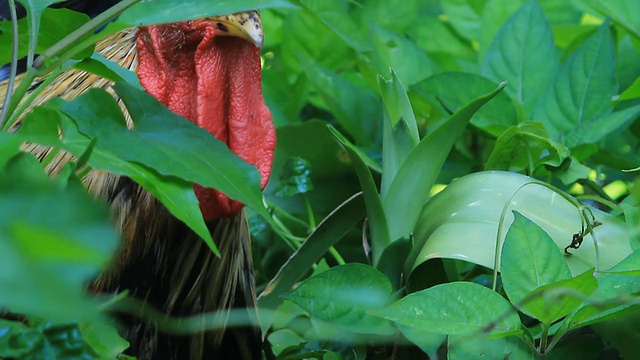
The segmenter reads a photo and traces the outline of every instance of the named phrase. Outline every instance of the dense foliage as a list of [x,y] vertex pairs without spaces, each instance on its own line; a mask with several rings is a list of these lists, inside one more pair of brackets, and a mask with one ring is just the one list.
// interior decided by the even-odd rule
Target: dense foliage
[[[250,210],[261,325],[276,359],[336,359],[446,357],[451,359],[492,358],[632,358],[636,350],[640,283],[638,158],[640,103],[640,3],[633,0],[564,1],[560,0],[499,1],[495,0],[319,0],[206,2],[199,0],[126,0],[93,20],[68,10],[48,9],[53,0],[22,0],[30,17],[16,22],[0,21],[0,64],[27,55],[29,69],[2,106],[0,142],[0,306],[29,316],[29,323],[0,319],[0,358],[115,358],[128,344],[117,335],[109,310],[131,311],[173,331],[188,331],[196,321],[165,319],[124,294],[115,298],[87,295],[82,288],[107,262],[118,243],[105,206],[91,198],[81,185],[81,178],[91,167],[129,176],[161,200],[171,212],[197,232],[217,251],[199,212],[192,183],[216,188],[245,203]],[[203,130],[174,114],[143,92],[134,75],[89,50],[94,41],[127,27],[235,12],[259,7],[265,30],[263,89],[277,127],[278,142],[272,180],[261,197],[258,173]],[[48,79],[34,90],[29,84],[38,77],[72,68],[84,69],[117,82],[113,88],[135,121],[135,129],[127,130],[120,107],[109,92],[95,89],[70,100],[53,99],[34,109],[29,104],[52,83]],[[54,147],[77,156],[53,178],[46,177],[42,162],[19,148],[26,141]],[[18,118],[24,120],[18,131],[8,129]],[[231,314],[232,324],[247,323]]]

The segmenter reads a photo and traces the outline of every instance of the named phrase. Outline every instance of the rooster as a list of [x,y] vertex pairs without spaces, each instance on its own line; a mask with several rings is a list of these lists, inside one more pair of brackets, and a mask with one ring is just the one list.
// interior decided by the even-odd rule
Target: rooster
[[[245,308],[254,315],[256,299],[249,231],[242,204],[215,190],[194,185],[203,216],[221,254],[218,258],[201,239],[183,223],[172,216],[162,204],[131,179],[92,169],[83,180],[90,193],[109,202],[115,225],[121,234],[122,242],[109,267],[88,286],[95,293],[117,293],[128,289],[130,295],[142,300],[170,316],[188,316],[234,308]],[[106,38],[96,45],[96,51],[126,68],[136,71],[143,88],[172,111],[209,131],[243,159],[257,167],[260,173],[262,187],[266,186],[270,174],[275,144],[275,131],[261,92],[261,74],[259,49],[262,44],[262,26],[256,11],[217,17],[130,29]],[[205,331],[185,336],[169,335],[133,316],[120,316],[124,336],[131,343],[127,353],[142,359],[197,359],[226,358],[240,359],[261,358],[261,337],[257,328],[227,329],[223,331]],[[36,103],[41,103],[52,97],[72,98],[91,87],[110,87],[109,81],[88,73],[74,70],[64,73]],[[94,4],[104,5],[105,1],[76,0],[60,3],[88,13],[96,12]],[[52,175],[57,173],[73,156],[61,152],[46,170]],[[42,160],[51,149],[30,144],[29,150]],[[5,0],[0,2],[0,10],[7,7]]]

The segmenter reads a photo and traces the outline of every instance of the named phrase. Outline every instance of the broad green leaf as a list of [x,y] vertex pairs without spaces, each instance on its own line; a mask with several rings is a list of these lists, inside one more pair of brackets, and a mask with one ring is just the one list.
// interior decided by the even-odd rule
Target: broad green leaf
[[325,31],[331,31],[338,35],[341,39],[358,52],[366,51],[368,48],[367,42],[364,40],[360,31],[355,25],[349,15],[347,9],[347,2],[343,0],[299,0],[298,2],[311,14],[318,18],[322,23],[326,25]]
[[535,360],[535,353],[530,346],[516,336],[510,336],[496,339],[492,339],[482,336],[450,336],[447,343],[448,357],[449,360],[484,359]]
[[[571,243],[572,235],[581,230],[581,221],[577,209],[558,194],[543,186],[535,184],[522,186],[535,180],[520,174],[497,171],[475,173],[455,180],[426,204],[418,221],[414,234],[415,247],[407,261],[405,270],[409,271],[426,261],[437,258],[458,259],[493,268],[498,228],[501,214],[505,205],[510,202],[509,210],[516,210],[543,228],[551,236],[560,252]],[[604,224],[594,229],[598,242],[601,269],[612,267],[632,252],[628,238],[627,229],[621,220],[596,209],[590,209],[597,220]],[[584,242],[579,250],[573,251],[573,255],[564,257],[573,275],[578,275],[595,266],[595,250],[591,236],[585,236]],[[508,210],[503,224],[506,230],[513,220],[513,216]],[[499,247],[506,233],[503,229]]]
[[136,73],[132,71],[123,68],[113,61],[107,59],[95,51],[90,58],[86,58],[73,66],[76,68],[87,71],[115,82],[123,81],[139,89],[142,89]]
[[[278,82],[295,74],[304,73],[307,69],[306,65],[301,62],[301,58],[312,59],[326,68],[334,70],[347,67],[354,50],[334,32],[327,30],[327,26],[313,14],[307,11],[293,11],[288,14],[282,25],[282,44],[280,48],[281,55],[275,58],[283,67]],[[293,97],[291,86],[284,94]],[[306,94],[304,101],[312,100]]]
[[283,329],[275,331],[268,336],[269,342],[273,348],[273,353],[277,356],[283,351],[293,346],[299,346],[307,341],[296,333],[288,329]]
[[[632,247],[634,251],[640,249],[640,208],[623,202],[624,203],[620,204],[623,211],[625,219],[625,222],[627,225],[630,238],[631,247]],[[1,154],[1,148],[0,151]]]
[[571,274],[562,254],[550,236],[535,223],[516,211],[513,211],[515,218],[506,235],[501,253],[501,262],[500,271],[504,289],[511,302],[520,310],[530,316],[536,316],[529,308],[527,303],[523,301],[528,294],[542,286],[570,278]]
[[629,310],[632,304],[630,300],[635,299],[637,304],[638,296],[640,289],[640,251],[636,250],[618,264],[609,270],[596,273],[596,277],[598,281],[598,287],[588,302],[571,317],[570,322],[571,327],[575,328],[602,321],[606,319],[614,317],[624,311]]
[[507,81],[506,92],[522,104],[527,112],[533,110],[538,99],[546,89],[558,65],[558,56],[549,24],[536,0],[530,0],[517,11],[504,25],[494,39],[487,51],[482,65],[481,74],[496,82]]
[[32,61],[35,53],[39,37],[38,37],[43,13],[48,6],[64,0],[19,0],[21,4],[27,9],[28,31],[29,36],[28,45],[28,52],[30,57],[29,61]]
[[124,118],[112,96],[102,90],[91,90],[62,106],[62,110],[77,122],[80,132],[98,140],[100,145],[125,160],[139,162],[166,176],[175,176],[204,186],[218,189],[229,196],[250,206],[257,211],[264,209],[259,184],[260,180],[256,169],[231,152],[226,145],[216,139],[205,130],[169,111],[151,96],[124,83],[118,83],[113,87],[121,97],[133,119],[135,126],[133,130],[127,129]]
[[362,189],[372,239],[371,240],[373,265],[377,266],[381,255],[384,250],[392,240],[389,235],[389,231],[386,214],[376,185],[370,170],[365,163],[357,151],[355,145],[351,144],[347,139],[334,128],[328,127],[336,139],[340,142],[347,152],[352,161]]
[[285,168],[280,176],[281,184],[276,193],[276,195],[284,197],[305,194],[313,190],[313,183],[311,179],[311,174],[312,170],[309,162],[301,157],[291,157],[285,164]]
[[305,214],[307,210],[303,201],[298,198],[283,198],[276,195],[277,190],[283,185],[280,180],[285,169],[287,160],[293,157],[299,157],[309,161],[312,169],[310,176],[314,190],[305,194],[311,205],[315,214],[327,214],[331,212],[345,200],[360,190],[357,178],[353,172],[350,160],[346,155],[344,149],[337,142],[327,127],[325,122],[316,119],[297,124],[293,124],[277,127],[277,142],[271,176],[268,184],[264,191],[264,195],[269,202],[294,214]]
[[404,87],[392,69],[391,72],[392,78],[388,80],[381,77],[378,78],[378,83],[385,108],[383,115],[383,154],[382,164],[383,168],[380,194],[384,197],[397,172],[408,156],[415,147],[420,142],[417,124],[408,96]]
[[516,311],[507,300],[488,288],[474,283],[466,282],[453,282],[436,286],[409,295],[383,309],[368,312],[395,322],[400,325],[434,333],[453,335],[482,335],[498,337],[519,334],[521,325]]
[[605,126],[606,118],[602,116],[612,113],[611,101],[619,88],[615,76],[615,53],[608,22],[605,22],[585,43],[581,45],[559,69],[554,80],[541,98],[532,116],[534,120],[543,122],[551,134],[552,139],[560,140],[569,147],[581,144],[581,140],[588,142],[585,134],[601,133],[600,138],[607,133],[597,131],[601,126]]
[[534,317],[547,325],[551,324],[567,315],[584,303],[586,298],[594,292],[598,286],[598,281],[594,275],[593,269],[590,269],[581,275],[542,286],[533,291],[523,299],[518,307],[522,308],[524,312]]
[[580,22],[584,15],[584,13],[580,10],[576,4],[570,1],[568,2],[564,0],[540,0],[540,5],[550,23],[555,27],[562,24],[576,24]]
[[20,152],[20,145],[22,144],[22,140],[16,136],[14,136],[11,134],[3,132],[0,132],[0,171],[4,168],[8,161]]
[[328,110],[333,113],[340,125],[345,129],[347,133],[355,139],[357,146],[369,147],[375,142],[380,131],[378,121],[374,120],[380,118],[382,112],[377,98],[371,91],[362,89],[338,74],[305,57],[300,56],[300,60],[304,67],[309,79],[315,86],[324,101],[328,106]]
[[119,32],[127,28],[147,25],[167,23],[218,16],[256,9],[276,7],[290,8],[295,7],[286,0],[238,0],[231,2],[220,2],[213,6],[208,2],[204,2],[200,0],[158,0],[137,2],[129,0],[125,0],[113,6],[109,11],[113,11],[112,16],[121,15],[112,21],[106,16],[103,20],[106,25],[100,32],[83,39],[72,45],[71,53],[84,49],[109,35]]
[[294,302],[306,310],[312,315],[348,330],[359,333],[371,334],[391,335],[396,331],[390,323],[376,316],[369,315],[368,312],[385,307],[391,299],[392,288],[387,278],[372,267],[367,265],[352,263],[338,266],[314,276],[304,281],[291,292],[283,296],[287,300]]
[[598,142],[611,133],[617,130],[625,128],[635,121],[640,114],[640,104],[632,107],[595,117],[585,121],[573,131],[569,132],[566,137],[566,144],[571,147],[582,144],[586,144]]
[[280,7],[293,7],[289,1],[283,0],[239,0],[218,2],[213,5],[208,2],[204,2],[200,0],[154,0],[150,2],[139,2],[131,7],[115,20],[114,24],[107,27],[122,28],[154,24],[178,22],[179,21],[204,18],[263,8]]
[[398,328],[405,337],[417,346],[428,355],[432,357],[437,354],[439,348],[447,338],[447,334],[436,333],[402,325],[396,324]]
[[387,74],[389,68],[393,68],[397,76],[406,86],[410,86],[426,78],[434,73],[435,67],[429,57],[411,40],[377,26],[374,26],[371,33],[371,42],[374,50],[366,54],[366,59],[370,59],[370,66],[379,74]]
[[63,323],[45,322],[36,328],[43,333],[45,340],[45,345],[43,349],[40,349],[41,353],[35,358],[54,358],[58,359],[71,358],[79,359],[94,358],[98,355],[84,340],[78,325],[76,321]]
[[566,159],[558,166],[553,166],[551,163],[546,166],[547,170],[551,171],[555,177],[559,179],[563,184],[568,185],[573,184],[581,179],[588,179],[590,172],[591,174],[592,169],[580,163],[574,156],[570,156],[570,157]]
[[523,0],[516,0],[514,1],[488,1],[485,6],[484,10],[481,17],[481,25],[479,31],[479,59],[484,59],[486,52],[496,35],[504,25],[504,23],[527,1]]
[[464,37],[470,40],[477,40],[479,34],[480,24],[480,15],[483,10],[483,6],[487,1],[480,2],[473,0],[450,0],[441,2],[444,14],[446,18],[454,28],[460,36]]
[[[65,9],[54,9],[46,8],[42,14],[39,27],[38,43],[34,50],[40,54],[89,20],[88,16]],[[12,26],[10,21],[0,22],[0,64],[5,64],[11,61],[13,33]],[[30,37],[28,27],[29,20],[25,18],[18,20],[19,48],[18,56],[23,57],[27,55]]]
[[404,262],[411,251],[413,244],[412,239],[400,238],[402,239],[396,239],[385,247],[376,266],[376,268],[388,277],[394,289],[396,290],[400,288],[402,284]]
[[[541,123],[525,121],[513,126],[504,132],[497,140],[493,150],[485,165],[485,170],[509,170],[513,168],[520,169],[528,169],[528,173],[532,174],[539,163],[559,167],[565,159],[570,156],[570,151],[565,146],[554,141],[548,138],[548,133]],[[543,154],[547,154],[544,159],[540,159]]]
[[103,358],[115,358],[129,347],[130,344],[119,335],[115,324],[106,322],[86,321],[81,321],[79,326],[83,339],[97,354]]
[[390,240],[402,237],[408,237],[413,230],[420,215],[420,211],[427,199],[439,172],[451,148],[461,135],[470,119],[477,110],[501,91],[504,86],[504,83],[492,92],[477,98],[459,110],[437,128],[427,135],[409,155],[399,170],[390,186],[388,193],[382,200],[389,228]]
[[[496,84],[486,78],[475,74],[458,72],[445,72],[433,76],[411,87],[411,90],[433,105],[442,108],[442,113],[455,112],[472,100],[495,89]],[[507,127],[518,124],[519,120],[518,110],[513,100],[506,93],[502,92],[476,112],[471,119],[471,124],[480,128],[496,136],[500,135]]]
[[604,15],[612,18],[616,23],[620,25],[633,35],[640,41],[640,4],[633,0],[590,0],[588,3],[597,10],[604,14]]
[[24,313],[49,319],[67,320],[76,319],[81,313],[84,318],[96,317],[97,307],[85,297],[84,285],[96,275],[99,270],[106,265],[117,245],[117,236],[109,220],[108,212],[105,206],[97,203],[83,190],[73,186],[69,187],[57,181],[52,181],[44,172],[42,165],[30,154],[23,153],[15,157],[9,162],[0,178],[0,307],[9,308],[16,313]]
[[359,20],[358,26],[362,29],[369,29],[372,24],[376,24],[386,29],[394,32],[398,34],[411,33],[419,23],[425,19],[421,11],[424,6],[419,2],[412,1],[403,3],[403,6],[398,6],[395,2],[383,0],[368,0],[365,6],[355,7],[351,9],[350,15]]
[[628,100],[636,98],[640,98],[640,77],[635,79],[632,84],[625,90],[620,95],[617,100],[620,101],[624,100]]
[[[179,178],[163,176],[156,171],[138,163],[125,160],[100,145],[96,145],[89,160],[89,165],[94,168],[106,171],[110,173],[129,177],[153,195],[166,206],[171,213],[190,227],[217,253],[216,248],[210,233],[203,220],[198,201],[193,190],[193,183]],[[57,146],[79,157],[84,153],[91,143],[90,139],[79,133],[76,124],[63,114],[49,108],[36,108],[23,123],[18,133],[28,140],[42,145]],[[57,139],[59,125],[62,130],[63,136],[62,140]]]
[[44,336],[36,330],[28,327],[20,321],[11,321],[0,319],[0,357],[5,358],[24,358],[36,351],[39,346],[41,346],[44,341]]
[[[269,283],[259,296],[258,303],[260,309],[276,309],[282,302],[281,295],[290,290],[302,277],[305,273],[314,264],[356,224],[364,215],[364,205],[361,194],[357,194],[346,201],[325,218],[294,254],[290,256],[286,263],[281,267],[278,273]],[[272,324],[273,317],[267,314],[261,314],[261,321],[264,331]]]
[[636,357],[637,353],[637,346],[640,341],[640,335],[637,330],[640,322],[640,312],[637,305],[627,313],[622,314],[609,320],[591,326],[600,337],[603,343],[614,348],[618,351],[620,358],[625,359],[632,359]]

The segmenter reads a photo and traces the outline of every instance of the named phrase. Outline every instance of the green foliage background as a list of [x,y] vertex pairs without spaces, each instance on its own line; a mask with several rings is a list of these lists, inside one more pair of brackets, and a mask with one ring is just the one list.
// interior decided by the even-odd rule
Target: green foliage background
[[[607,353],[632,358],[639,337],[635,329],[640,281],[638,188],[637,183],[640,93],[640,4],[632,0],[539,1],[455,0],[390,1],[386,0],[320,0],[207,2],[186,0],[125,1],[93,20],[66,10],[45,9],[52,1],[22,1],[31,16],[19,22],[20,57],[26,55],[34,65],[2,108],[3,129],[25,115],[20,130],[0,133],[0,306],[30,316],[29,326],[4,319],[0,324],[0,357],[114,358],[128,345],[118,336],[106,310],[135,308],[135,301],[122,296],[112,300],[84,294],[82,286],[106,264],[118,241],[104,205],[91,199],[79,182],[90,167],[129,176],[150,191],[217,251],[199,214],[192,183],[215,187],[249,205],[262,326],[277,359],[321,358],[338,359],[443,356],[453,359],[486,358],[600,358]],[[127,27],[235,12],[260,7],[264,26],[263,89],[277,128],[278,142],[272,179],[261,197],[257,172],[205,132],[167,110],[142,91],[135,76],[85,48],[101,37]],[[55,99],[31,111],[22,101],[33,78],[74,67],[88,70],[117,82],[114,88],[134,118],[137,127],[129,132],[117,103],[104,90],[93,90],[70,101]],[[52,180],[45,176],[41,163],[18,148],[25,140],[69,151],[79,157]],[[0,21],[0,64],[12,61],[13,24]],[[161,325],[188,332],[191,322],[163,322],[149,315]],[[119,13],[120,17],[96,34],[92,32]],[[579,249],[569,248],[573,238],[584,241]],[[63,38],[84,24],[84,32]],[[231,323],[247,323],[231,314]]]

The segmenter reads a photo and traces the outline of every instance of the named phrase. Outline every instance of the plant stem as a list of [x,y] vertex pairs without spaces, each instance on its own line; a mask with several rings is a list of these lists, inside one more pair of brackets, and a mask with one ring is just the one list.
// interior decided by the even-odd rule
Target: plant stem
[[0,128],[4,128],[4,123],[8,120],[9,109],[9,105],[11,101],[14,87],[17,75],[18,47],[19,36],[18,32],[17,13],[14,0],[8,0],[12,25],[13,36],[12,37],[12,56],[10,66],[10,73],[9,80],[2,109],[2,113],[0,113]]
[[329,247],[329,251],[339,265],[343,265],[347,263],[345,261],[334,246]]
[[305,204],[305,205],[307,212],[309,224],[310,232],[313,232],[317,226],[312,208],[309,200],[305,193],[302,193],[301,195]]
[[542,324],[542,328],[540,344],[539,354],[544,355],[546,352],[547,345],[548,339],[548,334],[549,326],[546,324]]

